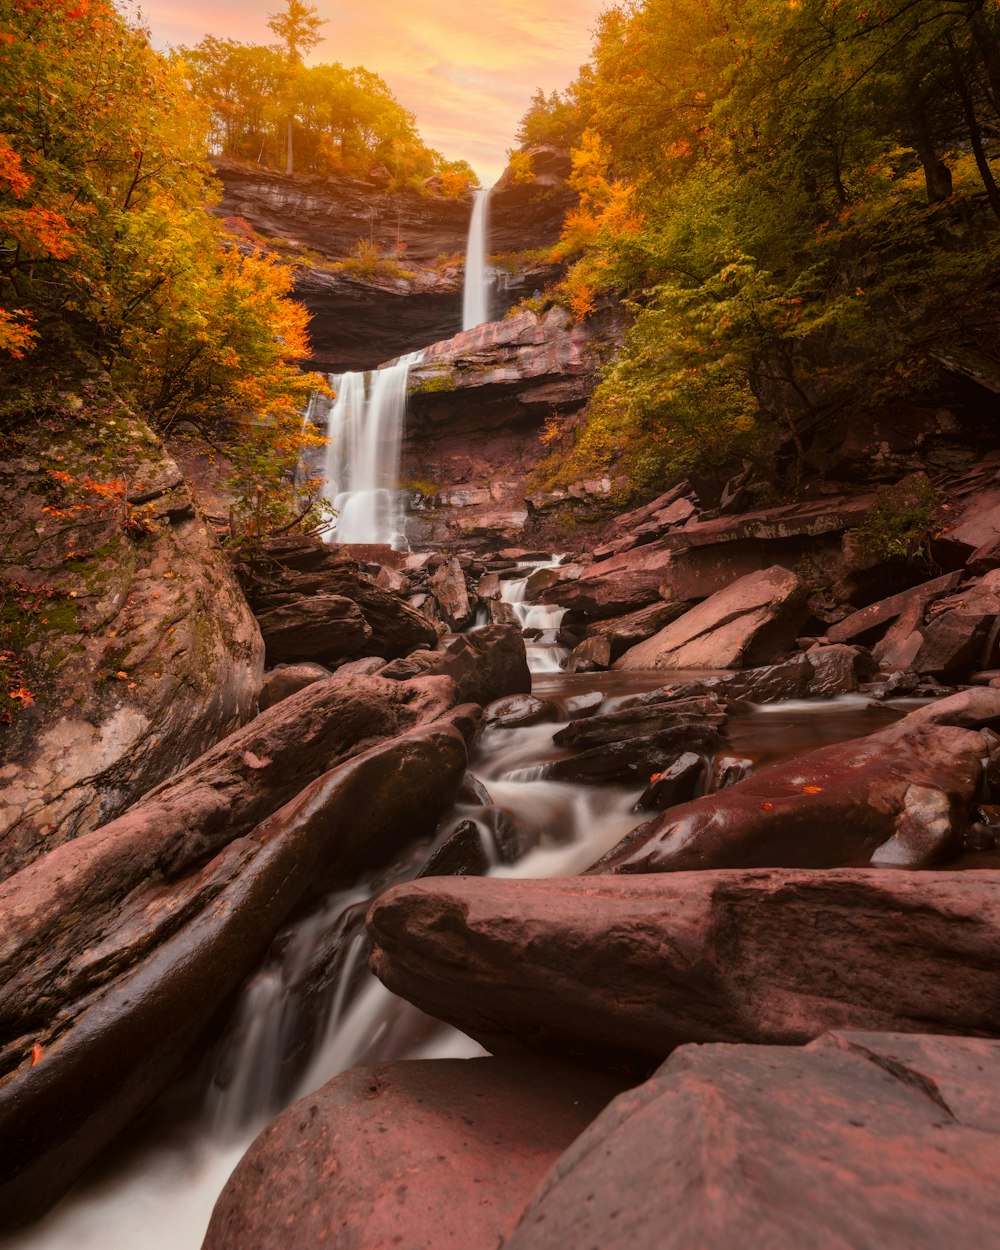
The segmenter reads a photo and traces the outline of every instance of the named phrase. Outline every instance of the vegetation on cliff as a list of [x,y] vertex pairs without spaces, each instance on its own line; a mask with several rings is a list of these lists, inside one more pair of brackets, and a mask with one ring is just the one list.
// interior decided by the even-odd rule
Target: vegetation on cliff
[[[238,528],[263,524],[261,498],[267,498],[266,523],[287,521],[297,507],[288,480],[303,443],[301,410],[308,392],[322,382],[298,368],[308,351],[306,310],[289,298],[293,273],[261,252],[240,250],[209,211],[218,196],[206,158],[207,110],[192,93],[182,65],[154,53],[143,30],[130,26],[108,0],[40,0],[8,11],[0,26],[0,348],[7,354],[7,382],[17,381],[9,362],[31,354],[36,368],[21,374],[41,377],[46,360],[58,369],[77,353],[97,360],[112,388],[162,432],[193,427],[226,452],[234,465]],[[16,404],[6,409],[5,423],[16,422]]]
[[[939,352],[996,343],[1000,200],[996,179],[996,141],[1000,119],[1000,9],[988,0],[890,0],[874,7],[857,0],[643,0],[608,11],[599,26],[592,62],[572,91],[581,132],[574,151],[573,181],[582,201],[567,219],[560,251],[572,266],[557,296],[583,318],[610,295],[629,300],[636,320],[623,351],[602,379],[586,423],[553,441],[549,473],[568,480],[615,464],[640,489],[702,467],[749,459],[764,477],[796,476],[808,465],[809,433],[831,414],[853,403],[892,405],[920,396],[932,382]],[[533,102],[532,133],[543,131],[546,110]],[[552,124],[566,125],[553,105]]]
[[231,159],[243,159],[291,173],[293,166],[299,173],[367,177],[377,166],[388,189],[432,190],[458,199],[479,183],[476,174],[465,161],[451,161],[422,143],[413,114],[401,106],[380,76],[361,67],[347,68],[338,63],[305,66],[299,52],[316,42],[319,20],[311,6],[287,0],[287,12],[274,15],[270,24],[284,46],[251,45],[207,35],[196,47],[180,50],[198,95],[211,106],[211,144],[215,154]]

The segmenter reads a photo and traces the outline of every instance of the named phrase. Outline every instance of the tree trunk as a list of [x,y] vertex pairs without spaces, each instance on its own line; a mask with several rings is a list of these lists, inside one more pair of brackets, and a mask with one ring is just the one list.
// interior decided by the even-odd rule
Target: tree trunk
[[948,34],[947,41],[954,81],[962,103],[971,144],[976,161],[987,195],[988,200],[995,215],[1000,219],[1000,191],[995,180],[983,145],[982,134],[976,115],[974,101],[960,56],[952,38]]
[[287,120],[287,140],[286,175],[290,176],[293,172],[293,119],[290,113]]

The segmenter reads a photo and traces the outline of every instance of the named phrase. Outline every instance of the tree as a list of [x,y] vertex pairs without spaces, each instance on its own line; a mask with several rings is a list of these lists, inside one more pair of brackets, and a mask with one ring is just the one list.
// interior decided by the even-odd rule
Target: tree
[[[268,26],[284,45],[289,65],[289,79],[292,80],[303,62],[303,55],[322,40],[318,30],[328,20],[320,18],[314,6],[308,5],[299,0],[286,0],[286,11],[269,15]],[[286,174],[291,175],[293,171],[293,118],[294,110],[290,104],[287,120],[287,143]]]

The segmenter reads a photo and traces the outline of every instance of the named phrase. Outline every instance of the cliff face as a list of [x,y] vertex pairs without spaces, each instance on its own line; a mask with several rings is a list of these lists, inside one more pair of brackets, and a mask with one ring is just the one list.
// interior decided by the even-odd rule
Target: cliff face
[[[254,166],[217,161],[216,170],[223,191],[217,214],[245,222],[269,245],[293,258],[297,266],[296,295],[311,312],[312,366],[326,372],[374,368],[383,361],[452,336],[461,326],[462,272],[473,197],[458,200],[414,191],[388,192],[378,183],[346,178],[290,177]],[[565,212],[575,199],[562,180],[568,170],[568,155],[547,149],[537,159],[535,180],[524,185],[501,179],[491,197],[488,249],[491,255],[536,252],[557,242]],[[523,296],[544,285],[558,269],[536,262],[518,266],[515,258],[494,296],[493,316],[500,317]],[[361,265],[354,259],[359,243],[379,258]]]

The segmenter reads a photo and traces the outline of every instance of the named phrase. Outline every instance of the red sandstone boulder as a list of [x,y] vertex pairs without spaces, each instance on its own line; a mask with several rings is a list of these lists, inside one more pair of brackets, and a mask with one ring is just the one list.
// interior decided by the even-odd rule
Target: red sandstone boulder
[[977,1039],[834,1032],[804,1049],[738,1046],[683,1047],[645,1085],[620,1095],[559,1159],[505,1244],[505,1250],[563,1250],[567,1247],[599,1247],[603,1250],[714,1250],[765,1246],[772,1250],[828,1250],[832,1247],[878,1247],[882,1250],[937,1250],[945,1246],[984,1247],[995,1245],[1000,1214],[1000,1098],[993,1075],[1000,1063],[1000,1042]]
[[558,570],[561,580],[541,592],[540,601],[565,607],[594,619],[616,617],[655,603],[661,599],[659,587],[663,583],[672,554],[660,542],[642,546],[589,566],[567,565]]
[[431,576],[429,586],[439,606],[441,618],[454,630],[460,630],[471,622],[473,613],[463,570],[457,559],[451,559],[439,566]]
[[390,989],[473,1036],[494,1052],[533,1049],[606,1063],[658,1061],[683,1042],[757,1042],[799,1045],[832,1028],[1000,1036],[1000,871],[907,873],[864,869],[810,871],[784,869],[569,878],[560,880],[432,879],[392,888],[374,902],[367,921],[376,946],[370,965]]
[[443,640],[442,645],[435,651],[416,650],[404,659],[397,660],[380,670],[380,676],[395,679],[407,679],[417,675],[444,675],[450,677],[459,689],[459,699],[484,705],[504,696],[531,693],[531,676],[527,664],[524,642],[519,626],[500,624]]
[[352,1068],[283,1112],[254,1142],[230,1179],[216,1205],[202,1250],[289,1250],[325,1246],[419,1250],[497,1250],[550,1166],[621,1088],[620,1081],[578,1068],[538,1059],[483,1059],[398,1062],[372,1068]]
[[260,710],[264,711],[307,686],[331,676],[331,671],[321,665],[309,662],[294,664],[281,664],[265,673],[258,702]]
[[981,793],[985,760],[992,749],[981,733],[952,726],[916,724],[901,732],[896,726],[865,738],[839,743],[757,771],[733,786],[668,810],[664,815],[634,829],[588,871],[595,873],[651,873],[714,868],[884,866],[921,868],[959,854],[975,802]]
[[630,649],[613,665],[617,669],[741,668],[771,662],[781,657],[790,647],[807,615],[805,584],[793,573],[777,565],[761,572],[748,574],[693,608],[646,641]]
[[596,622],[586,627],[586,639],[605,638],[610,643],[611,659],[617,659],[624,651],[650,637],[693,605],[685,602],[673,603],[661,601],[628,614]]

